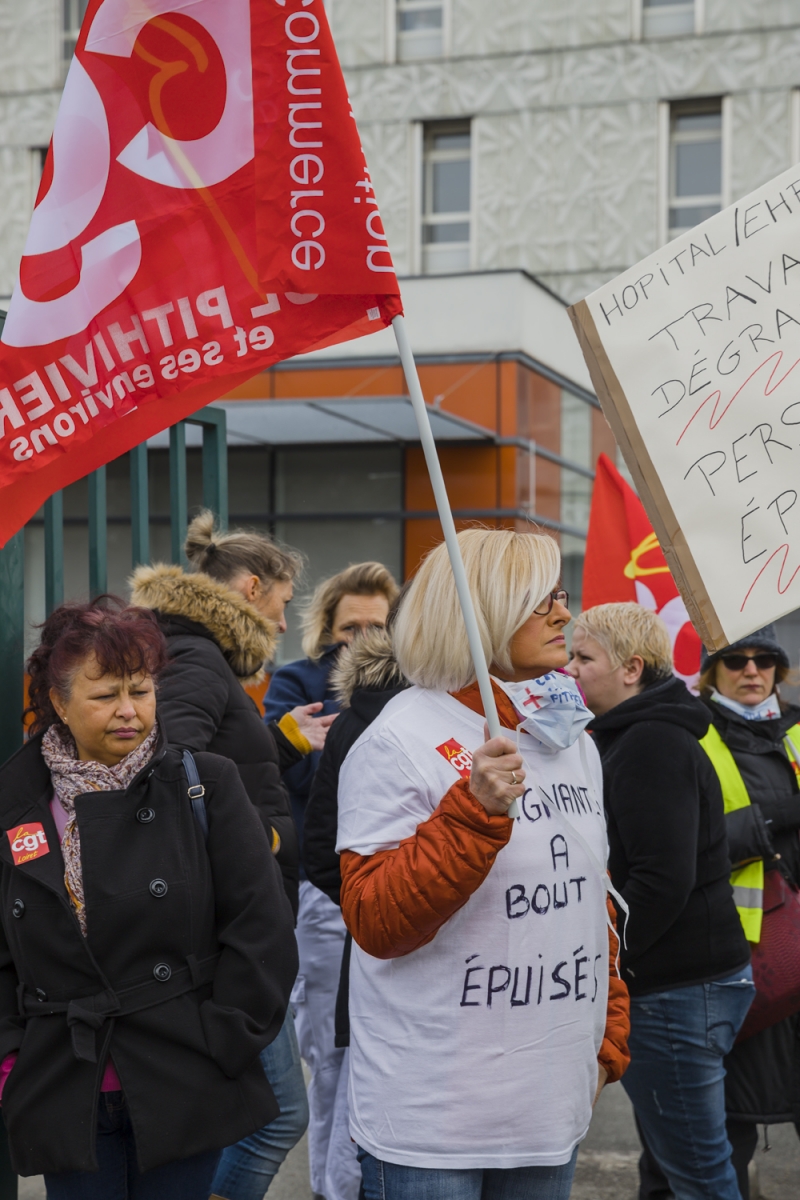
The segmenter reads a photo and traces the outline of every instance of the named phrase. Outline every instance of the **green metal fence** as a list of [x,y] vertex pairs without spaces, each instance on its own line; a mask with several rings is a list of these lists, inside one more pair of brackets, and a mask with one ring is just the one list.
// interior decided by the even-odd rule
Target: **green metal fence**
[[[3,671],[0,686],[0,763],[20,747],[23,740],[25,612],[24,532],[18,532],[0,552],[0,662]],[[174,563],[184,564],[183,548],[188,524],[186,426],[192,424],[202,428],[202,497],[204,506],[214,510],[223,529],[228,521],[228,494],[226,416],[223,409],[205,408],[170,428],[169,458],[171,557]],[[104,593],[108,585],[108,533],[105,466],[88,475],[88,592],[92,597]],[[145,442],[129,452],[131,540],[131,569],[150,560],[150,529],[148,447]],[[64,509],[62,492],[56,492],[44,504],[45,607],[48,614],[64,599]]]

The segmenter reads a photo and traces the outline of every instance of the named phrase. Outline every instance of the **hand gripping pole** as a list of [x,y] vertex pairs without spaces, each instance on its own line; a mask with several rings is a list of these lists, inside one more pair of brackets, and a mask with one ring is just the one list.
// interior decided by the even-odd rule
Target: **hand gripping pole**
[[[502,732],[480,635],[473,600],[468,583],[444,480],[416,365],[405,328],[404,317],[400,315],[391,320],[429,474],[451,564],[487,723],[491,737],[500,736]],[[509,817],[514,818],[520,813],[515,800],[508,810]]]

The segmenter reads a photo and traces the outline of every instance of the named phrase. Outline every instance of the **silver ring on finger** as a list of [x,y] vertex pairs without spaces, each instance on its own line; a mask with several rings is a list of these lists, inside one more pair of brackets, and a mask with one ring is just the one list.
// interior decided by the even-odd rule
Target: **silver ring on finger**
[[517,780],[516,772],[512,772],[512,785],[517,786],[519,782],[518,778]]

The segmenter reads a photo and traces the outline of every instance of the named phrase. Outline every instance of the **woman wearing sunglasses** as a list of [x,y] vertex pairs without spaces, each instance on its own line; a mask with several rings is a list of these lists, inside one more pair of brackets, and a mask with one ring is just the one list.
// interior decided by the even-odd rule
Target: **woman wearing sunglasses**
[[[716,767],[729,750],[751,803],[725,813],[735,897],[746,935],[753,944],[759,941],[761,918],[760,891],[765,870],[782,868],[800,886],[800,709],[781,700],[777,688],[789,673],[789,659],[770,625],[704,660],[698,690],[711,711],[712,724],[704,746]],[[757,1146],[757,1124],[797,1123],[800,1118],[800,1015],[794,1015],[737,1044],[725,1062],[727,1127],[743,1200],[749,1200],[748,1166]],[[726,810],[732,807],[726,795]]]

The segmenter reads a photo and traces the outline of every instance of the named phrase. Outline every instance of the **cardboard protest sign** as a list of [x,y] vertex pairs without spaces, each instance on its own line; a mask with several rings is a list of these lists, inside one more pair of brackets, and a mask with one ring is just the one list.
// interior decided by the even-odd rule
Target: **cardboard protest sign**
[[402,311],[397,281],[322,0],[91,0],[68,75],[15,289],[0,343],[0,546],[21,527],[47,496],[225,393],[278,360],[382,328]]
[[603,408],[621,447],[659,541],[698,632],[709,648],[718,649],[800,606],[800,370],[800,247],[800,167],[796,167],[655,253],[569,310]]

